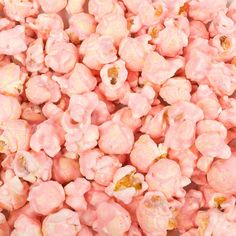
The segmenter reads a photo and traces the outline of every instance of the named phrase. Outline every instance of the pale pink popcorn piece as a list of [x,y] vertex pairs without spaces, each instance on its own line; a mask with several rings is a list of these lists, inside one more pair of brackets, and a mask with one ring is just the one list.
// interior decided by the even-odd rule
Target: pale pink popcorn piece
[[189,38],[191,39],[195,39],[201,37],[199,38],[209,39],[209,32],[208,32],[206,27],[205,24],[200,21],[194,20],[193,20],[189,22],[190,30],[190,34]]
[[133,71],[141,71],[143,68],[146,56],[153,50],[153,46],[148,43],[148,42],[151,38],[151,36],[147,35],[143,35],[135,38],[127,37],[122,40],[119,46],[119,55],[126,63],[127,68]]
[[2,173],[3,184],[0,187],[0,207],[9,211],[14,211],[12,210],[18,209],[24,206],[27,201],[28,192],[28,188],[29,188],[26,182],[22,181],[16,176],[14,174],[11,170],[7,170],[6,172]]
[[59,87],[59,85],[54,81],[49,78],[45,75],[41,75],[33,77],[32,77],[27,81],[25,90],[28,100],[34,104],[39,105],[46,102],[57,102],[61,97],[61,93]]
[[15,152],[19,150],[28,150],[29,146],[30,139],[31,133],[31,128],[28,123],[24,120],[19,119],[17,120],[7,120],[9,121],[3,123],[2,127],[1,127],[3,131],[0,136],[0,144],[1,142],[0,148],[0,152],[6,153],[10,151],[11,152]]
[[78,160],[74,160],[66,157],[60,157],[58,158],[54,158],[53,161],[53,165],[52,172],[54,181],[55,180],[61,184],[64,184],[74,180],[82,175],[80,173],[80,168]]
[[22,214],[17,219],[14,224],[14,228],[11,234],[11,236],[18,236],[23,235],[27,233],[28,236],[42,236],[41,226],[40,222],[27,216]]
[[138,220],[138,222],[141,228],[144,232],[145,234],[153,236],[155,235],[162,236],[167,235],[167,231],[170,227],[171,230],[171,223],[170,221],[172,217],[172,213],[170,209],[170,206],[165,196],[160,192],[147,192],[144,196],[139,203],[136,211],[136,215]]
[[34,23],[29,23],[32,28],[36,30],[37,30],[37,35],[41,37],[46,40],[50,34],[51,31],[54,30],[63,30],[64,28],[64,24],[62,18],[57,14],[51,13],[45,14],[47,13],[42,13],[40,14],[39,14]]
[[96,22],[93,16],[89,14],[85,13],[78,13],[80,14],[75,14],[70,17],[69,20],[69,27],[66,31],[68,34],[70,38],[71,42],[75,43],[73,44],[77,44],[81,41],[87,38],[93,33],[95,33],[96,29]]
[[82,153],[79,160],[80,166],[80,170],[83,176],[84,176],[89,180],[94,180],[99,184],[105,186],[109,185],[113,178],[114,174],[115,173],[117,169],[121,167],[121,162],[120,164],[119,159],[113,156],[107,156],[102,153],[99,149],[93,149]]
[[88,3],[88,9],[89,13],[95,16],[96,21],[98,21],[98,22],[104,17],[108,14],[112,13],[115,14],[124,14],[124,10],[121,7],[117,2],[118,1],[110,0],[89,0]]
[[134,141],[134,136],[132,130],[125,125],[124,124],[112,121],[108,121],[104,123],[99,127],[100,136],[98,144],[100,149],[104,152],[108,154],[125,154],[130,152]]
[[96,32],[102,35],[106,35],[111,36],[116,45],[119,45],[120,41],[124,38],[128,36],[127,20],[126,19],[122,14],[117,14],[112,13],[105,15],[100,21],[98,25],[97,24]]
[[48,54],[45,58],[45,64],[56,72],[61,73],[67,73],[71,71],[74,67],[77,61],[77,50],[75,46],[73,44],[69,43],[61,42],[59,42],[54,44],[49,48],[48,52]]
[[70,14],[73,14],[71,15],[78,13],[83,12],[83,7],[86,1],[87,0],[68,0],[68,3],[66,7],[66,11]]
[[4,94],[15,96],[16,96],[20,95],[23,91],[23,85],[25,81],[26,77],[26,76],[21,70],[20,66],[17,65],[13,63],[10,63],[0,67],[0,72],[2,76],[0,82],[0,92]]
[[25,18],[31,16],[35,16],[37,13],[38,15],[39,6],[38,2],[34,0],[33,1],[29,0],[24,1],[14,0],[13,1],[9,0],[4,0],[4,11],[7,16],[13,20],[24,22]]
[[148,54],[143,65],[142,76],[145,81],[148,81],[158,85],[162,85],[166,80],[174,76],[177,70],[181,68],[184,64],[182,59],[180,58],[170,59],[166,60],[166,59],[156,52],[150,52],[152,53]]
[[135,131],[140,127],[142,123],[141,124],[141,119],[133,117],[131,109],[127,107],[125,107],[119,110],[114,114],[113,115],[112,120],[121,122],[128,126],[130,128],[134,131]]
[[[218,160],[214,161],[210,169],[207,174],[207,179],[209,184],[214,190],[219,192],[221,193],[225,193],[234,194],[235,192],[235,186],[236,180],[235,182],[236,177],[235,172],[234,170],[236,165],[236,161],[235,156],[231,156],[229,159],[225,160]],[[228,179],[227,180],[227,181],[224,180]]]
[[137,14],[139,9],[139,7],[143,1],[144,0],[123,0],[124,3],[128,10],[132,12],[133,13]]
[[5,214],[0,213],[0,235],[3,236],[10,236],[10,229],[7,221],[4,215]]
[[[173,57],[175,57],[183,53],[183,48],[187,46],[188,44],[188,35],[182,30],[175,26],[173,22],[170,20],[165,22],[166,27],[158,33],[158,37],[156,42],[157,44],[157,49],[162,56]],[[171,37],[168,36],[172,35],[171,36]]]
[[35,132],[32,135],[30,142],[30,146],[34,151],[38,152],[43,149],[48,156],[53,157],[60,151],[62,143],[64,142],[64,132],[61,127],[57,124],[52,122],[53,121],[46,120],[38,125]]
[[81,228],[80,222],[79,215],[78,213],[69,209],[64,208],[57,212],[53,214],[48,215],[43,221],[42,227],[42,231],[44,236],[54,236],[58,235],[62,233],[69,236],[77,236]]
[[65,136],[66,143],[65,144],[67,151],[72,152],[76,152],[76,153],[85,151],[95,147],[97,145],[99,137],[99,130],[98,126],[90,124],[85,124],[81,123],[78,127],[70,130],[68,132]]
[[195,136],[195,132],[196,126],[193,120],[185,120],[171,125],[170,125],[165,135],[164,145],[169,148],[176,150],[183,150],[189,148],[194,144]]
[[141,135],[138,140],[134,143],[134,146],[130,154],[130,160],[133,166],[135,166],[140,172],[147,173],[149,168],[153,163],[155,161],[161,158],[162,158],[166,157],[167,153],[167,148],[166,148],[161,144],[157,145],[150,137],[149,135]]
[[0,94],[1,114],[0,112],[0,124],[2,124],[2,122],[5,122],[9,120],[14,120],[20,118],[21,112],[22,111],[20,103],[17,98],[11,97],[12,96],[7,96]]
[[36,72],[44,68],[44,47],[43,42],[41,38],[39,38],[37,39],[31,43],[31,44],[28,48],[26,54],[26,66],[28,71],[32,72]]
[[39,3],[43,11],[47,13],[57,13],[66,7],[67,3],[67,0],[49,0],[51,1],[43,0],[38,0]]
[[130,93],[128,97],[128,107],[131,109],[133,117],[136,118],[141,118],[143,116],[147,115],[151,109],[151,105],[148,100],[146,96],[138,93]]
[[70,99],[69,108],[68,106],[70,116],[73,120],[79,123],[91,123],[91,116],[93,112],[96,108],[99,102],[97,94],[93,92],[87,92],[89,93],[84,93],[80,95],[72,95]]
[[0,31],[0,54],[11,55],[15,55],[20,53],[26,51],[27,48],[25,36],[25,27],[20,25],[18,25],[11,29]]
[[181,77],[175,77],[170,79],[164,84],[163,85],[160,90],[160,95],[167,103],[172,104],[173,104],[179,101],[190,101],[191,97],[191,95],[190,93],[192,88],[191,87],[191,83],[187,80]]
[[127,18],[127,29],[128,29],[130,33],[137,33],[142,27],[141,21],[139,16],[137,15],[131,15],[131,16]]
[[125,166],[120,168],[119,168],[114,175],[113,180],[113,181],[105,190],[105,191],[109,196],[113,196],[117,199],[127,204],[131,203],[133,198],[138,195],[141,195],[148,187],[147,183],[144,181],[144,177],[141,173],[136,173],[136,171],[135,167],[128,165]]
[[97,79],[95,78],[91,72],[85,65],[81,63],[77,63],[68,79],[62,78],[64,77],[59,77],[53,76],[52,79],[59,83],[61,90],[70,96],[74,94],[79,94],[91,91],[95,88],[97,83]]
[[190,190],[186,195],[184,204],[181,208],[178,215],[177,216],[176,220],[177,220],[178,229],[181,231],[190,229],[195,226],[195,221],[194,223],[197,213],[197,212],[203,205],[204,201],[202,192],[195,190]]
[[67,204],[71,207],[78,212],[79,211],[86,210],[87,208],[87,203],[84,196],[86,192],[88,192],[90,189],[90,182],[83,178],[78,178],[74,180],[76,181],[71,182],[64,187],[65,192],[66,196],[66,204]]
[[199,135],[205,133],[217,132],[223,139],[226,139],[227,135],[227,130],[225,126],[221,123],[215,120],[206,120],[206,119],[198,122],[196,130],[197,135]]
[[113,43],[114,43],[111,37],[109,36],[101,36],[97,34],[91,34],[89,38],[85,39],[82,43],[80,47],[80,53],[83,57],[83,63],[91,69],[98,70],[100,70],[104,64],[107,64],[116,61],[117,57],[117,52],[115,47]]
[[118,236],[122,236],[126,232],[129,230],[131,223],[130,215],[129,214],[127,210],[126,210],[117,203],[113,202],[104,202],[100,204],[99,204],[96,210],[97,216],[97,218],[93,224],[93,229],[100,235],[109,236],[107,235],[112,235],[116,234]]
[[167,159],[160,159],[160,160],[153,164],[150,168],[146,176],[146,180],[151,191],[157,191],[157,190],[162,192],[167,196],[165,197],[170,198],[174,196],[183,197],[184,197],[186,191],[182,188],[186,186],[191,182],[188,178],[182,176],[180,167],[179,166],[175,161]]
[[199,20],[205,23],[212,21],[219,11],[222,10],[226,9],[227,1],[225,0],[216,0],[218,1],[212,0],[207,1],[202,0],[198,1],[199,0],[194,0],[189,3],[189,10],[188,12],[190,17],[195,20]]
[[128,75],[128,72],[125,66],[125,62],[124,61],[120,59],[113,63],[104,65],[100,71],[100,74],[102,81],[107,88],[110,88],[115,90],[121,88],[126,80]]
[[165,133],[167,129],[168,125],[168,112],[167,108],[163,108],[162,106],[159,106],[156,111],[154,115],[147,115],[144,123],[140,130],[145,133],[149,135],[151,136],[149,137],[155,138],[162,137]]
[[32,183],[39,179],[43,180],[44,181],[50,180],[52,175],[51,171],[52,165],[52,160],[43,152],[34,152],[20,151],[16,153],[16,154],[13,161],[13,169],[16,175],[17,176],[22,178],[27,181]]
[[28,200],[31,208],[37,213],[43,215],[47,215],[55,211],[60,208],[65,200],[65,194],[62,185],[55,181],[45,181],[47,182],[42,182],[37,185],[31,187],[30,191],[29,192]]
[[225,142],[221,135],[219,133],[215,132],[208,132],[210,133],[206,133],[199,135],[195,142],[195,145],[202,155],[210,157],[216,157],[224,159],[226,159],[230,158],[231,153],[230,148]]

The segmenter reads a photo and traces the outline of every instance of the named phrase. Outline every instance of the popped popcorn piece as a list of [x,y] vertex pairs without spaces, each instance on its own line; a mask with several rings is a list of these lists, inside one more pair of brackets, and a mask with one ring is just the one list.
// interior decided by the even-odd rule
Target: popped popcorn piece
[[60,234],[63,232],[67,235],[73,236],[77,235],[81,228],[80,220],[79,218],[79,214],[76,212],[69,209],[64,208],[54,213],[49,215],[43,220],[42,229],[43,235],[48,236]]
[[39,3],[43,11],[47,13],[56,13],[60,11],[65,8],[67,4],[67,0],[53,0],[49,1],[45,0],[38,0]]
[[55,181],[45,181],[47,182],[42,182],[37,185],[34,186],[30,189],[28,199],[30,206],[36,213],[43,215],[48,215],[53,212],[62,207],[62,205],[65,200],[65,194],[62,185],[61,185]]

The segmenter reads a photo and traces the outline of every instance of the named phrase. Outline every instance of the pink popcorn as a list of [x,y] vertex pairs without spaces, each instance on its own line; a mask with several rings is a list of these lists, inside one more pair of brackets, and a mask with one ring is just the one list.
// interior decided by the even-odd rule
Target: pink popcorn
[[186,101],[190,101],[191,97],[191,93],[190,95],[191,89],[191,85],[189,81],[181,77],[175,77],[170,79],[164,84],[163,85],[160,90],[160,95],[167,103],[172,104],[176,103],[176,102],[185,100]]
[[190,30],[190,39],[195,39],[201,37],[199,38],[207,39],[209,38],[209,34],[205,25],[205,24],[200,21],[194,20],[189,22]]
[[124,124],[112,121],[107,121],[100,126],[99,129],[100,136],[98,144],[100,149],[104,152],[108,154],[125,154],[130,152],[134,141],[134,137],[131,129],[129,128],[125,125]]
[[67,30],[67,32],[72,42],[76,44],[83,40],[87,38],[93,33],[95,33],[96,27],[96,23],[93,16],[89,14],[83,13],[78,13],[80,14],[75,14],[70,17],[69,22],[70,27]]
[[146,56],[152,51],[153,47],[147,42],[152,38],[148,35],[143,35],[135,38],[127,37],[122,40],[119,46],[119,55],[121,59],[125,61],[127,68],[133,71],[141,71],[143,68]]
[[141,127],[141,119],[133,117],[131,109],[127,107],[126,107],[119,110],[113,115],[112,120],[117,122],[118,121],[123,123],[133,130],[134,131]]
[[32,77],[27,81],[26,86],[26,90],[25,90],[28,100],[34,104],[39,105],[45,102],[57,102],[61,97],[61,93],[59,87],[59,85],[54,81],[49,78],[45,75],[42,75],[38,76]]
[[181,176],[181,171],[179,166],[175,161],[167,159],[160,159],[160,160],[153,164],[150,168],[146,176],[146,180],[151,191],[161,191],[165,194],[167,198],[170,198],[174,196],[183,197],[185,194],[183,187],[189,184],[191,182],[188,178]]
[[40,13],[34,23],[30,24],[30,25],[33,29],[37,30],[37,35],[41,37],[46,40],[52,30],[63,30],[64,26],[64,24],[62,18],[57,14],[51,13],[45,14],[47,13]]
[[66,204],[67,204],[71,207],[78,212],[79,211],[86,210],[87,206],[87,203],[84,197],[84,194],[90,190],[90,182],[89,182],[83,178],[78,178],[74,180],[76,181],[71,182],[64,187],[65,192],[66,196]]
[[0,92],[7,95],[16,96],[20,95],[23,91],[23,85],[25,81],[26,77],[26,75],[21,71],[20,66],[17,65],[13,63],[10,63],[0,67],[0,72],[2,75],[0,82]]
[[166,14],[166,4],[162,1],[153,1],[155,2],[148,1],[144,0],[146,1],[142,1],[139,5],[139,0],[136,4],[138,5],[138,14],[143,25],[148,26],[160,23],[163,19],[163,18]]
[[15,55],[22,52],[26,51],[27,47],[25,40],[25,27],[20,25],[18,25],[11,29],[1,31],[0,34],[0,54],[11,55]]
[[52,160],[48,157],[46,155],[44,152],[37,152],[18,151],[15,156],[13,162],[13,169],[16,175],[17,176],[22,178],[27,181],[32,183],[39,179],[46,181],[52,178],[51,177]]
[[183,62],[181,58],[171,59],[166,60],[166,59],[156,52],[150,52],[152,53],[148,54],[146,58],[143,67],[144,65],[142,72],[142,76],[145,81],[148,81],[155,84],[161,85],[168,79],[174,76],[177,70],[181,68],[183,66]]
[[99,204],[96,210],[97,216],[97,218],[93,224],[93,228],[99,235],[103,235],[106,236],[116,234],[119,236],[124,235],[124,233],[128,231],[130,227],[131,223],[130,215],[129,215],[128,211],[127,211],[117,203],[113,202],[104,202],[100,204]]
[[81,95],[72,95],[70,100],[69,107],[68,107],[71,118],[75,121],[79,123],[91,123],[91,116],[93,112],[98,104],[99,101],[96,93],[92,92],[88,92]]
[[62,207],[62,205],[65,199],[65,194],[62,185],[54,181],[45,181],[47,182],[42,182],[37,185],[33,186],[32,187],[29,192],[28,200],[31,208],[37,213],[43,215],[47,215],[53,212]]
[[131,93],[128,98],[128,107],[131,109],[133,117],[136,118],[141,118],[143,116],[147,115],[150,110],[151,110],[151,106],[148,100],[144,95],[136,93]]
[[113,63],[104,65],[102,69],[100,70],[100,74],[102,81],[103,84],[108,88],[110,88],[116,90],[122,87],[127,78],[128,74],[128,72],[125,66],[125,62],[123,60],[119,60]]
[[91,71],[83,64],[79,63],[77,63],[68,79],[66,79],[58,77],[53,76],[52,79],[59,83],[61,90],[70,96],[74,94],[79,94],[91,91],[96,87],[97,82],[96,78],[92,75]]
[[105,190],[108,195],[113,196],[117,199],[127,204],[131,203],[133,197],[134,197],[141,194],[146,190],[147,190],[148,186],[146,182],[144,182],[144,177],[142,174],[136,173],[136,171],[135,167],[128,165],[117,170],[115,174],[114,173],[113,181]]
[[49,67],[55,71],[59,73],[67,73],[71,71],[74,67],[77,61],[77,52],[76,48],[73,44],[69,43],[59,42],[52,45],[48,52],[48,54],[45,58],[45,64]]
[[29,217],[25,215],[20,215],[17,219],[14,224],[14,229],[11,234],[13,236],[17,236],[24,235],[27,231],[27,235],[32,236],[42,236],[41,227],[41,225],[39,221],[32,219]]
[[37,125],[36,131],[32,134],[32,136],[30,142],[30,146],[34,151],[38,152],[43,149],[48,156],[53,157],[60,151],[61,147],[61,145],[64,141],[64,133],[61,127],[57,124],[49,120],[47,120]]
[[165,158],[167,154],[167,149],[161,144],[157,145],[150,137],[149,135],[141,135],[137,141],[135,142],[132,150],[130,154],[130,160],[131,162],[140,172],[147,173],[150,166],[157,160],[161,158]]
[[49,215],[43,220],[42,229],[43,235],[48,236],[55,236],[62,233],[63,232],[71,236],[77,236],[81,228],[79,217],[79,214],[69,209],[64,208],[59,211],[55,213]]
[[89,0],[88,3],[88,9],[89,13],[95,16],[96,21],[98,21],[98,22],[104,17],[108,14],[110,13],[117,14],[115,13],[122,14],[124,13],[122,8],[121,7],[116,1],[112,0],[95,0],[93,1]]
[[89,180],[94,180],[99,184],[104,186],[108,186],[112,180],[114,175],[117,170],[117,169],[121,167],[121,163],[120,163],[118,158],[113,156],[107,156],[97,149],[93,149],[82,153],[79,160],[80,166],[80,170],[83,176],[84,176]]
[[171,221],[172,215],[169,204],[165,196],[160,192],[147,192],[141,200],[138,205],[136,212],[138,222],[141,228],[144,232],[145,234],[150,235],[166,235],[168,229],[172,229]]
[[27,50],[26,55],[27,53],[26,60],[26,66],[28,71],[32,72],[36,72],[44,68],[44,51],[43,46],[44,48],[43,42],[41,38],[39,38],[31,43],[31,44]]
[[194,223],[197,213],[197,212],[203,205],[204,201],[202,192],[195,190],[190,190],[186,195],[184,204],[181,208],[177,217],[177,220],[178,228],[180,231],[184,230],[184,231],[189,229],[193,227],[195,222]]
[[[225,160],[218,160],[214,161],[210,169],[207,174],[207,179],[209,184],[214,190],[219,192],[224,193],[234,194],[235,190],[235,175],[234,168],[236,164],[234,155],[233,157],[232,155],[229,159]],[[227,181],[224,180],[227,179]]]
[[128,29],[130,33],[137,33],[142,27],[141,21],[139,16],[135,15],[131,15],[131,16],[127,18],[127,29]]
[[26,201],[27,201],[28,189],[29,188],[26,182],[22,181],[16,176],[14,174],[11,170],[7,170],[6,172],[2,173],[2,177],[3,183],[0,187],[0,207],[9,211],[14,211],[12,210],[18,209],[25,205]]
[[5,214],[0,213],[0,234],[3,236],[9,236],[10,234],[10,229],[7,221],[4,215]]
[[86,0],[67,0],[68,2],[67,7],[66,5],[66,10],[68,13],[73,15],[74,14],[79,13],[83,11],[83,5],[85,4]]
[[124,3],[128,10],[132,12],[133,13],[137,14],[139,9],[139,7],[143,1],[144,0],[123,0]]
[[112,13],[106,15],[102,18],[97,26],[96,31],[98,33],[102,35],[112,36],[111,37],[117,46],[118,44],[119,46],[120,41],[124,38],[128,36],[127,20],[126,19],[122,14],[116,14]]
[[189,15],[192,19],[197,20],[203,21],[205,24],[209,22],[214,19],[215,16],[217,15],[218,11],[226,9],[227,0],[216,0],[218,1],[211,0],[207,1],[207,2],[203,0],[197,1],[199,0],[194,0],[189,3]]
[[21,112],[22,111],[20,103],[17,98],[11,97],[12,96],[7,96],[0,94],[1,114],[0,112],[0,124],[9,120],[14,120],[20,118]]
[[91,34],[89,38],[85,39],[82,43],[80,47],[80,53],[83,57],[83,63],[91,69],[100,70],[102,67],[102,65],[116,61],[117,57],[116,54],[117,52],[115,47],[114,47],[112,38],[109,36],[100,36],[97,34]]
[[68,132],[65,136],[66,143],[65,144],[67,151],[72,152],[76,152],[76,153],[85,151],[95,147],[97,145],[99,137],[99,129],[96,125],[88,124],[80,124],[78,127],[70,130]]
[[[165,22],[165,28],[158,33],[157,45],[157,49],[162,56],[173,57],[175,57],[183,53],[183,48],[187,46],[188,44],[188,36],[185,32],[174,25],[174,24],[175,23],[170,20],[169,20]],[[171,35],[171,37],[168,36]]]
[[60,157],[58,158],[54,158],[53,161],[53,165],[52,172],[54,181],[55,180],[61,184],[64,184],[74,180],[79,177],[80,177],[80,167],[78,161],[79,160],[75,160],[68,158],[64,157]]
[[28,123],[24,120],[19,119],[17,120],[9,120],[6,122],[4,122],[1,128],[3,131],[0,136],[0,153],[15,152],[18,150],[27,150],[29,147],[30,138],[31,134],[31,129]]
[[24,22],[25,18],[30,16],[34,16],[39,13],[38,12],[39,5],[37,1],[30,1],[28,0],[24,1],[12,0],[14,1],[9,0],[5,0],[4,3],[4,10],[6,15],[13,20]]
[[46,0],[38,0],[39,3],[43,11],[47,13],[56,13],[60,11],[65,8],[67,4],[67,0],[52,0],[49,2]]

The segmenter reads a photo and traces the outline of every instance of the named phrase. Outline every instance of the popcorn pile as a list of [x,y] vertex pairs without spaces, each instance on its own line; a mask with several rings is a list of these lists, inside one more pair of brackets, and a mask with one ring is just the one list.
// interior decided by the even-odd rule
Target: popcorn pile
[[236,0],[227,6],[227,0],[88,0],[0,0],[1,15],[0,22],[0,151],[1,168],[0,197],[0,236],[164,236],[172,234],[184,236],[236,236]]

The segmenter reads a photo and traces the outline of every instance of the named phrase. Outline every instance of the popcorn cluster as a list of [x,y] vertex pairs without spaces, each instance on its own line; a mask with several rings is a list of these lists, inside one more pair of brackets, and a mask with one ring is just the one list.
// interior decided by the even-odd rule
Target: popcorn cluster
[[225,0],[13,0],[0,0],[0,145],[0,236],[165,236],[170,235],[193,236],[236,236],[236,0],[229,4]]

